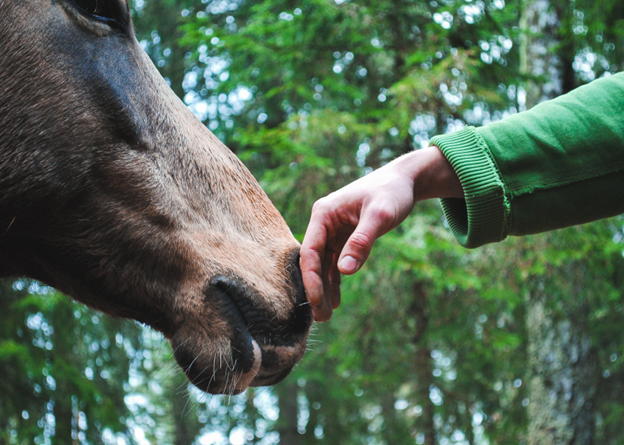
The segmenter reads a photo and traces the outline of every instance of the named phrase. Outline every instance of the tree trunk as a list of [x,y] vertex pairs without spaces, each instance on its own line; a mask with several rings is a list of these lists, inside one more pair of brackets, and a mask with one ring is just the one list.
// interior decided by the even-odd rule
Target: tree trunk
[[167,389],[167,396],[171,404],[171,413],[174,429],[174,445],[185,445],[193,443],[195,439],[200,432],[203,425],[198,421],[196,413],[196,405],[190,398],[190,393],[185,389],[188,384],[185,375],[181,372],[177,372],[172,378]]
[[298,419],[298,407],[297,398],[299,389],[295,382],[285,381],[279,387],[278,392],[279,408],[279,418],[277,422],[276,429],[280,437],[279,445],[301,445],[302,441],[302,435],[297,431]]
[[[530,403],[528,409],[529,422],[528,443],[532,445],[583,445],[592,444],[595,427],[595,419],[594,410],[599,370],[598,360],[587,331],[587,304],[582,292],[578,274],[561,273],[552,285],[565,284],[556,282],[571,279],[575,291],[568,301],[562,301],[559,295],[556,302],[548,294],[547,288],[542,277],[535,280],[535,289],[531,292],[528,303],[527,328],[529,336],[530,390]],[[559,310],[552,310],[554,305],[559,306]]]
[[[529,380],[530,403],[528,409],[529,426],[528,441],[529,445],[591,444],[593,440],[595,421],[593,409],[597,386],[598,364],[587,329],[587,300],[582,292],[583,275],[581,262],[558,267],[550,274],[534,278],[530,295],[527,301],[527,328],[529,340]],[[571,62],[575,49],[571,40],[559,41],[570,33],[560,27],[569,25],[570,6],[568,2],[540,0],[527,0],[524,5],[521,20],[520,70],[527,80],[525,86],[525,108],[529,109],[540,101],[551,98],[573,87],[574,79]],[[564,301],[562,289],[568,290]],[[552,51],[556,44],[559,52]]]
[[76,444],[77,437],[72,438],[72,421],[74,417],[72,412],[71,393],[60,393],[61,395],[55,399],[54,409],[55,423],[55,431],[54,440],[59,443]]
[[557,56],[552,50],[555,43],[553,32],[557,22],[557,15],[550,11],[549,0],[528,0],[524,3],[520,21],[520,74],[525,77],[525,101],[519,103],[520,112],[531,108],[541,101],[546,100],[561,94],[560,74],[557,68]]
[[417,282],[414,286],[414,291],[410,314],[416,321],[416,332],[414,338],[414,343],[416,348],[414,360],[416,379],[416,394],[419,405],[422,407],[422,413],[419,417],[416,434],[424,434],[424,445],[436,445],[436,438],[434,421],[435,407],[430,398],[430,387],[432,384],[432,376],[433,366],[431,354],[431,350],[426,341],[426,332],[429,320],[429,315],[427,294],[422,283]]

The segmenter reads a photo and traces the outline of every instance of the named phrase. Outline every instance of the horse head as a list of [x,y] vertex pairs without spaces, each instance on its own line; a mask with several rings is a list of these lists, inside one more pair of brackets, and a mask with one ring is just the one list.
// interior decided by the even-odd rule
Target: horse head
[[311,321],[298,265],[298,245],[284,221],[248,170],[177,98],[135,40],[127,0],[0,0],[0,241],[0,274],[29,276],[53,286],[77,300],[113,316],[135,319],[161,332],[171,343],[176,359],[192,383],[210,393],[238,393],[248,386],[271,385],[283,379],[303,355]]

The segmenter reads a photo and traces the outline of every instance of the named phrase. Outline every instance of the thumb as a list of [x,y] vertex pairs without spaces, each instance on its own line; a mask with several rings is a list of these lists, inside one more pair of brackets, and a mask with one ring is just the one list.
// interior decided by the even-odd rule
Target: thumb
[[340,272],[346,275],[351,275],[358,271],[366,261],[369,255],[375,240],[382,235],[385,231],[375,219],[371,218],[360,219],[360,222],[345,244],[340,255],[337,265]]

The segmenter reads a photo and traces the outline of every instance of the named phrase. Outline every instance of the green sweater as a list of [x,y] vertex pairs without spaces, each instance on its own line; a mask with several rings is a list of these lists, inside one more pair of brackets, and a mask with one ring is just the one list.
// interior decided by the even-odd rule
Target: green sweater
[[624,105],[624,72],[594,81],[558,98],[540,104],[529,110],[479,128],[467,127],[455,133],[433,137],[431,144],[439,147],[456,170],[464,189],[465,199],[442,199],[442,206],[452,231],[462,246],[471,248],[503,240],[506,236],[531,234],[583,223],[624,213],[624,114],[621,109]]

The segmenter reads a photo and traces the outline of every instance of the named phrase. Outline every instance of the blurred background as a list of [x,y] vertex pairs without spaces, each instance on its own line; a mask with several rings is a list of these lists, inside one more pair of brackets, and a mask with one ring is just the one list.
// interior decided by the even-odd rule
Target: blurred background
[[[622,217],[472,250],[462,249],[450,235],[437,202],[418,204],[407,222],[379,241],[363,271],[343,281],[343,303],[329,323],[315,326],[307,355],[286,380],[274,387],[251,389],[237,397],[208,396],[190,388],[171,356],[170,348],[162,336],[133,322],[112,319],[73,302],[43,284],[18,278],[0,283],[0,443],[13,444],[336,444],[624,444],[624,238]],[[313,201],[404,153],[427,146],[430,136],[502,119],[590,81],[620,71],[624,62],[624,3],[620,0],[261,0],[134,0],[132,7],[137,38],[171,86],[198,117],[248,165],[301,241]]]

